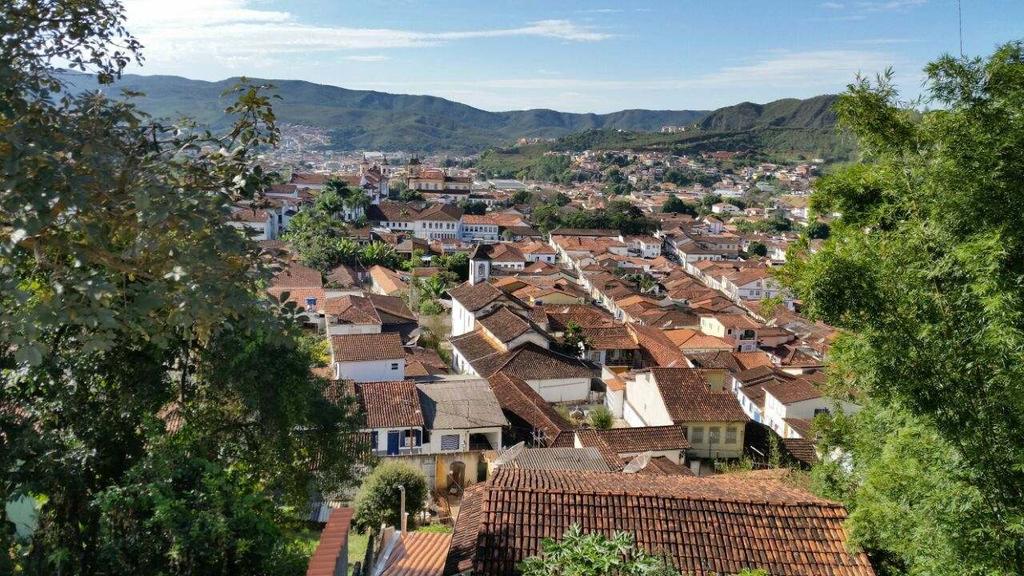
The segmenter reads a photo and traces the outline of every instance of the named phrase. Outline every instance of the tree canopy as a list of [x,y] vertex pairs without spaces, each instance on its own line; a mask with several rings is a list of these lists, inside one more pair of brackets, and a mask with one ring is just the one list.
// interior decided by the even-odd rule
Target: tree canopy
[[252,240],[226,222],[237,202],[259,203],[274,178],[257,164],[257,150],[278,143],[276,120],[263,86],[243,82],[232,93],[236,102],[226,109],[235,122],[224,134],[211,134],[186,123],[165,125],[143,116],[129,100],[110,100],[97,93],[75,94],[61,86],[55,65],[70,66],[110,83],[138,53],[139,45],[123,28],[123,10],[117,2],[94,0],[20,0],[0,5],[0,151],[5,167],[0,176],[0,455],[0,501],[31,504],[33,521],[25,532],[0,529],[0,574],[102,574],[289,573],[304,561],[290,540],[313,491],[334,494],[353,484],[356,423],[347,402],[331,403],[325,399],[326,382],[310,374],[319,359],[299,334],[291,306],[269,300],[263,289],[275,266]]
[[814,472],[820,490],[848,502],[852,538],[870,551],[884,574],[1024,574],[1024,376],[1024,207],[1024,46],[1016,42],[999,47],[989,59],[942,57],[927,66],[926,101],[937,108],[923,114],[901,101],[888,73],[871,82],[861,78],[840,97],[835,107],[842,124],[858,135],[864,160],[821,179],[810,204],[817,213],[839,213],[820,252],[804,253],[787,264],[785,276],[810,315],[844,330],[831,349],[830,383],[838,393],[857,394],[865,408],[853,417],[838,417],[822,432],[825,450],[842,449],[843,460],[820,465]]

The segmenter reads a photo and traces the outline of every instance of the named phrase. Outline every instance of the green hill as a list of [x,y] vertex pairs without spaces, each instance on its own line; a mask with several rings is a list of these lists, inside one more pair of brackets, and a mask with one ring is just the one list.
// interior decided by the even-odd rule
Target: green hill
[[[557,137],[582,130],[599,129],[657,130],[663,125],[691,124],[706,115],[708,111],[628,110],[607,114],[576,114],[544,109],[502,112],[490,112],[434,96],[401,95],[372,91],[354,90],[302,81],[252,79],[273,84],[281,100],[274,105],[280,122],[322,127],[330,131],[335,149],[349,149],[477,151],[490,146],[506,145],[521,137]],[[237,82],[237,78],[208,82],[173,76],[149,76],[127,75],[114,85],[99,87],[93,77],[69,72],[63,77],[75,90],[98,89],[114,97],[124,90],[143,93],[136,98],[140,108],[157,118],[174,120],[186,115],[205,125],[220,127],[227,122],[222,112],[228,101],[220,95]]]
[[[821,96],[804,100],[786,99],[764,104],[745,103],[713,111],[685,110],[627,110],[606,114],[581,114],[542,109],[501,112],[490,112],[438,97],[348,89],[302,81],[252,79],[273,84],[281,100],[275,102],[275,112],[281,122],[322,127],[332,136],[332,148],[343,150],[369,149],[382,150],[476,152],[489,148],[508,146],[521,137],[563,138],[555,148],[668,147],[686,151],[764,148],[779,151],[843,156],[845,151],[836,151],[835,118],[831,108],[835,96]],[[222,94],[238,81],[237,77],[211,83],[174,76],[126,75],[113,86],[98,86],[93,77],[68,71],[63,77],[72,90],[100,90],[115,97],[125,90],[142,94],[135,99],[141,109],[159,119],[174,120],[187,116],[204,125],[222,129],[228,120],[222,112],[229,102]],[[689,125],[696,129],[679,134],[661,134],[656,131],[663,125]]]

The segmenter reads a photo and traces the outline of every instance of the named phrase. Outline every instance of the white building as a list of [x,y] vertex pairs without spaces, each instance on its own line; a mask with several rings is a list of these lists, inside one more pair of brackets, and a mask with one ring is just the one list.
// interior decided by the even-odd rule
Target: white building
[[393,332],[381,333],[336,335],[330,337],[331,349],[331,360],[336,379],[351,380],[357,382],[388,381],[401,380],[405,378],[405,355],[399,334]]

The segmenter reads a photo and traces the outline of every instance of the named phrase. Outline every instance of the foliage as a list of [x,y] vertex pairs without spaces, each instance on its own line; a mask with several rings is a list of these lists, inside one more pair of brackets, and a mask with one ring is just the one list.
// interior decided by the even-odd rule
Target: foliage
[[440,268],[447,273],[454,275],[458,282],[463,282],[468,280],[469,272],[469,256],[464,252],[452,252],[454,253],[437,256],[433,258],[433,264]]
[[402,259],[393,246],[380,241],[375,241],[365,246],[362,250],[360,257],[361,262],[366,266],[380,265],[392,269],[396,269],[400,267]]
[[582,356],[592,345],[592,344],[583,332],[579,324],[571,319],[566,325],[563,335],[562,341],[558,346],[563,353],[576,357]]
[[777,215],[768,219],[752,221],[750,220],[738,220],[734,222],[737,230],[743,233],[775,233],[788,231],[792,229],[792,222],[781,216]]
[[[610,201],[606,208],[589,211],[570,211],[561,217],[561,225],[570,228],[591,228],[619,230],[624,234],[647,234],[657,229],[657,222],[645,216],[639,208],[624,200]],[[536,209],[533,217],[538,217]]]
[[806,236],[810,239],[828,239],[830,232],[830,228],[827,223],[819,221],[813,221],[808,224],[805,230]]
[[702,171],[697,171],[686,169],[671,168],[664,175],[664,181],[680,186],[689,186],[696,183],[706,187],[711,187],[717,182],[717,178]]
[[664,202],[661,208],[661,212],[665,213],[686,214],[693,216],[697,216],[697,211],[696,207],[684,201],[675,195],[672,195]]
[[600,533],[584,533],[579,524],[572,524],[559,541],[546,537],[542,542],[542,555],[524,559],[517,568],[523,576],[629,576],[665,576],[678,575],[677,571],[660,558],[650,554],[637,546],[632,535],[625,532],[615,532],[610,538]]
[[547,233],[561,225],[562,221],[561,213],[559,207],[553,204],[542,204],[534,209],[531,215],[531,221],[542,233]]
[[101,0],[69,0],[61,3],[24,0],[0,6],[5,41],[0,46],[0,148],[5,166],[0,179],[0,411],[0,501],[30,496],[40,504],[38,528],[26,539],[15,539],[8,528],[0,531],[0,572],[26,574],[104,574],[277,573],[297,564],[290,533],[313,490],[333,494],[353,484],[355,422],[348,401],[329,405],[322,395],[326,384],[309,373],[316,360],[300,340],[293,307],[271,302],[261,290],[270,276],[255,242],[225,222],[236,201],[258,203],[276,178],[259,167],[256,154],[277,142],[276,119],[264,86],[243,83],[230,92],[236,100],[226,111],[232,122],[222,135],[197,130],[187,122],[172,126],[149,121],[131,102],[62,90],[54,64],[69,65],[112,81],[137,54],[138,43],[124,32],[120,4]]
[[406,497],[406,510],[410,515],[410,527],[416,513],[425,507],[427,494],[427,484],[422,472],[412,465],[397,460],[384,460],[365,479],[355,499],[355,513],[352,523],[362,531],[369,530],[376,531],[383,525],[400,526],[400,495],[399,486],[404,486]]
[[470,215],[481,215],[486,214],[487,206],[484,202],[464,200],[458,204],[465,214]]
[[613,417],[609,409],[602,405],[594,408],[589,412],[590,422],[596,429],[603,430],[611,429],[613,424]]
[[417,190],[407,187],[400,190],[398,194],[398,200],[405,202],[424,201],[424,196]]
[[[345,237],[347,231],[344,223],[325,210],[312,207],[298,213],[292,217],[284,237],[298,255],[301,262],[324,273],[342,263],[350,263],[353,256],[351,252],[352,244],[351,240]],[[333,194],[329,194],[328,200],[333,201]]]
[[851,537],[883,559],[886,574],[1024,574],[1024,393],[1019,384],[1024,376],[1024,292],[1019,281],[1024,275],[1024,212],[1020,205],[1024,157],[1024,47],[1018,41],[1001,47],[988,59],[941,58],[927,66],[927,94],[938,109],[922,114],[902,105],[888,73],[873,83],[859,78],[836,103],[841,122],[858,135],[866,161],[825,176],[814,191],[812,206],[818,213],[841,212],[820,252],[811,255],[804,250],[786,266],[783,276],[812,316],[844,330],[832,349],[832,384],[838,392],[860,393],[866,407],[854,417],[835,419],[836,430],[828,430],[826,448],[842,448],[848,458],[839,463],[826,463],[813,473],[816,483],[844,496],[850,508]]
[[532,198],[532,194],[529,190],[522,189],[518,190],[512,195],[510,200],[512,204],[516,205],[521,204],[527,204],[531,202]]
[[425,298],[420,302],[419,309],[420,314],[426,316],[435,316],[443,313],[444,309],[436,299],[431,299]]
[[766,245],[758,241],[754,241],[749,244],[747,251],[747,253],[753,256],[764,257],[768,255],[768,249]]

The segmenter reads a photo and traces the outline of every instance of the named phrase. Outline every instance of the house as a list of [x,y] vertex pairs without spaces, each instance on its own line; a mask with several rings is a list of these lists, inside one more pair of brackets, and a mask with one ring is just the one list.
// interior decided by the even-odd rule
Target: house
[[489,377],[500,370],[527,382],[546,402],[581,402],[589,399],[591,379],[596,375],[596,370],[584,361],[549,350],[533,341],[532,337],[512,348],[505,343],[499,344],[484,329],[450,338],[453,349],[453,371]]
[[[452,300],[451,323],[452,337],[473,331],[476,327],[476,318],[491,312],[500,304],[513,302],[502,290],[485,281],[475,283],[467,282],[448,290],[448,292]],[[480,263],[471,261],[471,273]]]
[[324,332],[330,335],[379,333],[382,332],[397,332],[403,341],[407,340],[418,327],[417,319],[401,298],[376,294],[371,294],[364,296],[348,295],[337,298],[327,298],[319,311],[323,314]]
[[648,453],[653,457],[663,457],[677,464],[684,463],[686,451],[692,447],[686,437],[686,432],[683,427],[672,425],[666,426],[615,428],[604,430],[587,429],[575,431],[576,443],[586,447],[599,442],[617,455],[621,459],[630,460],[642,454]]
[[735,300],[761,300],[778,296],[781,292],[781,288],[776,280],[770,276],[770,270],[766,267],[747,267],[727,273],[722,275],[719,281],[722,291]]
[[611,326],[589,327],[581,327],[580,331],[586,340],[586,350],[583,357],[597,365],[633,366],[638,365],[640,347],[634,339],[628,329],[622,325],[613,325]]
[[743,352],[757,351],[758,331],[761,327],[757,322],[742,314],[720,314],[701,317],[701,332],[720,338],[730,343],[736,351]]
[[466,214],[462,216],[462,232],[461,239],[468,242],[496,242],[499,238],[499,226],[496,220],[490,215],[472,215]]
[[690,457],[712,459],[741,457],[743,449],[744,426],[748,419],[732,392],[726,388],[726,372],[722,370],[701,370],[690,368],[653,368],[634,373],[634,378],[626,380],[622,416],[630,426],[682,426],[687,430],[686,437],[691,445],[687,452]]
[[740,208],[732,204],[723,202],[719,202],[712,205],[711,211],[715,214],[733,214],[741,212]]
[[414,237],[427,240],[457,240],[462,238],[462,210],[455,205],[443,204],[381,201],[379,205],[371,205],[367,211],[367,219],[375,225],[396,232],[411,232]]
[[228,225],[243,231],[253,240],[273,240],[279,238],[275,212],[261,208],[242,206],[233,210],[228,220]]
[[637,254],[642,258],[651,259],[661,256],[663,243],[661,239],[650,235],[636,235],[630,236],[620,235],[619,239],[626,244],[630,252]]
[[397,296],[408,293],[409,289],[409,285],[403,280],[399,274],[389,269],[379,265],[373,265],[368,272],[371,284],[371,289],[374,293],[389,296]]
[[405,378],[405,354],[399,334],[394,332],[385,333],[330,335],[331,364],[334,368],[335,379],[351,380],[357,382],[388,381],[401,380]]
[[502,448],[502,430],[508,423],[487,381],[478,379],[458,379],[416,383],[408,381],[356,383],[357,400],[366,419],[363,431],[369,435],[371,450],[378,455],[401,458],[424,472],[430,487],[445,490],[457,485],[460,490],[465,486],[484,479],[487,473],[479,474],[487,468],[482,463],[482,453]]
[[846,414],[853,414],[860,410],[860,406],[848,400],[829,397],[821,392],[816,382],[822,380],[820,372],[814,375],[797,376],[786,379],[776,379],[763,384],[764,398],[764,422],[783,438],[802,438],[806,432],[801,430],[801,423],[810,421],[819,414],[826,414],[837,408]]
[[499,371],[486,378],[509,424],[503,436],[508,444],[524,442],[531,447],[540,446],[571,445],[573,434],[573,426],[531,387],[526,381],[504,371]]
[[608,534],[618,530],[633,535],[639,548],[667,560],[680,574],[735,574],[745,568],[762,568],[771,574],[853,576],[875,575],[866,553],[851,551],[844,523],[848,515],[841,504],[822,499],[771,476],[729,474],[703,478],[681,475],[654,475],[634,473],[506,468],[497,470],[489,481],[469,488],[464,496],[444,568],[444,575],[513,576],[522,560],[542,553],[545,538],[558,538],[574,524]]
[[325,293],[322,276],[319,271],[293,261],[287,264],[284,269],[275,275],[270,282],[267,293],[275,299],[281,299],[287,295],[286,301],[295,305],[300,312],[304,323],[311,328],[317,326],[316,312],[320,303],[325,300]]

